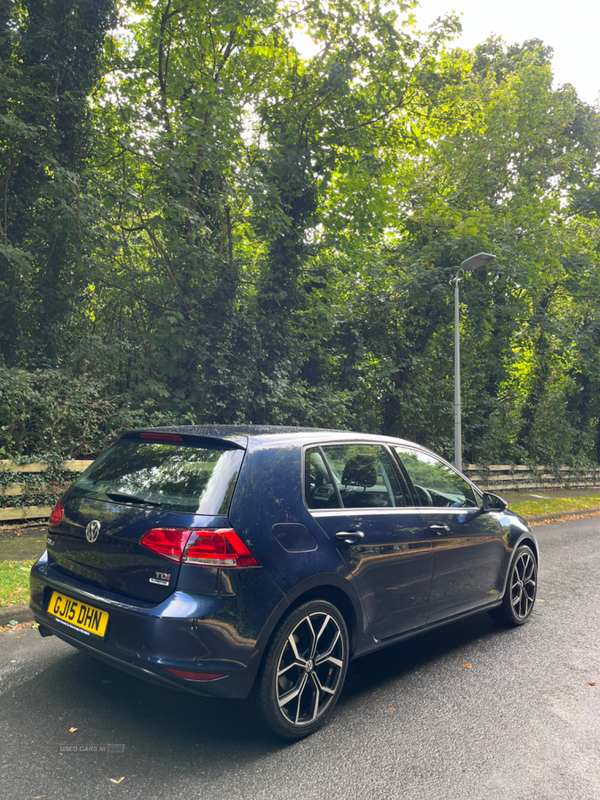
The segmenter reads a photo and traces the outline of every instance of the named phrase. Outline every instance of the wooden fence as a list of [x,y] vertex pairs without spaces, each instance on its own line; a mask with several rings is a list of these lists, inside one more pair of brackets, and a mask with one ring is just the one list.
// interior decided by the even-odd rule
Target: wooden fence
[[[509,465],[467,465],[464,472],[482,489],[498,493],[573,488],[600,487],[600,466],[584,469],[560,467]],[[15,483],[0,488],[0,494],[12,497],[23,496],[24,486],[18,482],[18,473],[42,473],[48,469],[48,465],[41,462],[19,465],[7,460],[0,462],[0,471],[9,471],[15,474]],[[4,522],[49,517],[52,510],[52,506],[36,506],[20,507],[16,506],[0,508],[0,522]],[[88,460],[69,460],[62,463],[62,468],[76,474],[86,469],[93,462]],[[52,485],[51,489],[58,495],[66,486]],[[43,491],[43,486],[36,487]]]
[[[8,471],[15,474],[15,482],[6,486],[0,486],[0,494],[5,496],[16,497],[22,496],[26,490],[24,485],[18,482],[20,474],[39,474],[44,472],[48,469],[48,465],[42,462],[38,462],[27,464],[16,464],[9,460],[1,460],[0,465],[0,471]],[[49,517],[53,506],[34,506],[20,507],[0,507],[0,522]],[[67,460],[61,465],[64,470],[75,473],[82,472],[93,462],[89,460]],[[39,491],[51,490],[58,495],[66,488],[66,484],[62,486],[58,485],[46,486],[42,485],[36,487]]]
[[600,487],[600,466],[587,468],[558,467],[522,465],[468,465],[464,470],[466,475],[478,485],[481,489],[498,493],[507,492],[522,492],[555,489],[582,488]]

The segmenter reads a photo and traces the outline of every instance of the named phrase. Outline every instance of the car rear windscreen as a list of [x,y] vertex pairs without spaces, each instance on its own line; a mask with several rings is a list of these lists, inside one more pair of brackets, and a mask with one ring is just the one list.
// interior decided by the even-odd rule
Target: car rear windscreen
[[130,500],[141,504],[158,505],[168,510],[205,515],[222,515],[227,513],[245,451],[211,442],[209,446],[199,446],[193,443],[159,443],[122,438],[112,446],[87,469],[74,483],[74,488],[86,494],[126,502]]

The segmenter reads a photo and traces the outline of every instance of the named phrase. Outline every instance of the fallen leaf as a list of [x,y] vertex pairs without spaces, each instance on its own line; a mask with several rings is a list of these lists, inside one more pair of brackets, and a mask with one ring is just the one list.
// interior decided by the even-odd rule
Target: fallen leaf
[[538,746],[538,743],[536,742],[530,742],[530,746]]
[[595,686],[596,684],[596,682],[593,682],[589,681],[586,683],[591,686]]
[[388,707],[388,711],[392,712],[396,710],[395,709],[394,707]]
[[70,734],[71,733],[75,732],[79,730],[79,728],[75,727],[71,727],[69,730]]
[[110,780],[112,783],[117,784],[121,783],[124,779],[124,777],[122,777],[118,779],[114,779],[110,778],[107,780]]
[[461,665],[465,668],[470,668],[473,666],[469,663],[465,663]]
[[517,665],[517,668],[522,669],[526,669],[524,668],[526,667],[522,666]]
[[[546,520],[537,521],[533,519],[530,519],[530,525],[549,524],[556,522],[565,522],[565,521],[581,519],[588,517],[597,517],[599,512],[595,512],[586,514],[581,514],[565,516],[561,516],[560,518],[554,518]],[[558,541],[562,540],[561,537],[558,537]]]
[[44,795],[34,796],[33,800],[40,800],[46,796]]

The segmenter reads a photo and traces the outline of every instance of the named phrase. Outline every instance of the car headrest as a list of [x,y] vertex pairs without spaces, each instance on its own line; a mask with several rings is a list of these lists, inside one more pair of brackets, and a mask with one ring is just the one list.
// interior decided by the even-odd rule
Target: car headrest
[[377,471],[376,456],[364,453],[353,456],[346,462],[342,477],[342,484],[348,486],[358,486],[369,487],[374,486],[377,482]]

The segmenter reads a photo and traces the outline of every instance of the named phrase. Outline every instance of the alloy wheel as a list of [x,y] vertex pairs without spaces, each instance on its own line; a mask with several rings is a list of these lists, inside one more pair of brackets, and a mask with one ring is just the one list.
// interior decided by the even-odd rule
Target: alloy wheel
[[535,601],[537,584],[537,577],[536,562],[528,547],[518,554],[511,571],[510,592],[510,599],[514,615],[518,619],[523,620],[527,618],[531,612]]
[[344,638],[338,621],[331,615],[322,611],[316,611],[303,617],[289,634],[282,648],[276,671],[276,695],[279,708],[285,719],[296,727],[310,725],[323,715],[336,696],[345,671]]

